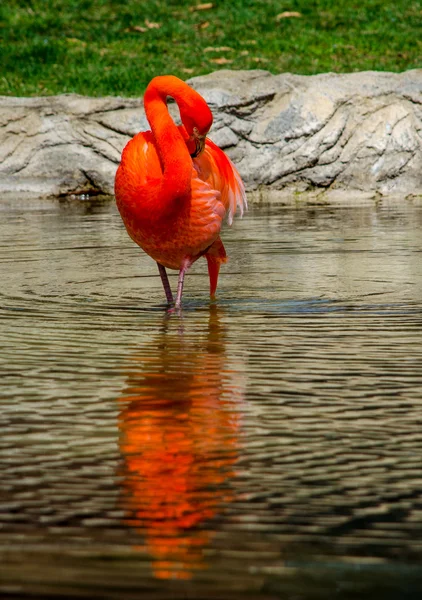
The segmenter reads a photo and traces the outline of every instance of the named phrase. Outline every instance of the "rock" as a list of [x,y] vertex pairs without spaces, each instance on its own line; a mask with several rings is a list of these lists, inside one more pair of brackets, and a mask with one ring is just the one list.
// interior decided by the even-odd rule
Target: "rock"
[[109,194],[113,193],[113,180],[122,149],[129,138],[141,128],[149,126],[143,114],[142,100],[114,98],[95,99],[74,95],[63,95],[54,97],[30,98],[0,98],[0,192],[27,193],[39,196],[44,196],[98,192]]
[[[290,74],[275,75],[258,71],[220,71],[192,79],[189,83],[205,97],[214,113],[214,124],[209,136],[231,156],[250,191],[264,189],[271,197],[305,191],[334,196],[349,191],[368,197],[422,195],[422,69],[399,74],[378,72],[301,76]],[[112,194],[115,173],[123,147],[131,136],[148,127],[141,99],[108,98],[90,98],[73,95],[39,98],[0,97],[0,191],[4,193],[28,193],[39,196],[96,193]],[[177,108],[172,104],[171,111],[176,116]]]

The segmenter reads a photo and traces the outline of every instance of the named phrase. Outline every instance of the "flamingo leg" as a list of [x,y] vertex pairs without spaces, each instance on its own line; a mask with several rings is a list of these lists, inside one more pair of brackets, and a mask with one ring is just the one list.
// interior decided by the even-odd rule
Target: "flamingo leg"
[[182,307],[181,306],[181,302],[183,290],[184,281],[184,277],[188,267],[185,265],[183,266],[182,266],[179,272],[178,285],[176,299],[175,307],[178,308]]
[[159,263],[157,263],[162,282],[168,304],[174,303],[173,302],[173,296],[171,290],[167,273],[165,267],[163,266]]

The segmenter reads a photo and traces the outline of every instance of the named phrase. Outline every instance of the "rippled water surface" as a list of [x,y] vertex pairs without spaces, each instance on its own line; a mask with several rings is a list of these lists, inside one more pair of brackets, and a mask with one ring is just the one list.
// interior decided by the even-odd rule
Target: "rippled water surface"
[[198,261],[187,276],[182,314],[167,314],[157,266],[128,239],[112,202],[22,202],[0,203],[0,372],[1,376],[0,499],[0,591],[3,598],[107,598],[275,599],[388,598],[413,599],[422,597],[422,205],[277,208],[255,207],[222,236],[231,261],[221,269],[218,302],[209,305],[206,261]]

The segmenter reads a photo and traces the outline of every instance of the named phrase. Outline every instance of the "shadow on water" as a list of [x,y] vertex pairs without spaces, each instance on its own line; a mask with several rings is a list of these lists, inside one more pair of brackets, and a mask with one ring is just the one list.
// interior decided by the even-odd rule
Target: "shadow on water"
[[139,548],[152,556],[154,575],[159,578],[190,578],[194,571],[205,567],[203,553],[212,536],[211,520],[218,517],[219,507],[233,501],[233,490],[229,486],[238,454],[240,417],[238,404],[243,400],[244,379],[241,374],[229,369],[225,348],[225,336],[217,306],[210,306],[207,328],[193,338],[184,332],[185,324],[174,315],[164,315],[162,331],[129,357],[125,387],[119,399],[119,444],[122,460],[119,476],[122,490],[120,504],[125,513],[124,523],[145,537],[145,546]]

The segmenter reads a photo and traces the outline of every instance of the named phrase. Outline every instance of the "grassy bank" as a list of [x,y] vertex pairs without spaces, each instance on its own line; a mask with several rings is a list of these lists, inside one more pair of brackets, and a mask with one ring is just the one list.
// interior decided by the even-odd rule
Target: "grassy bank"
[[90,95],[117,95],[134,96],[142,94],[148,81],[156,74],[173,73],[184,79],[221,68],[246,69],[262,68],[275,73],[286,71],[309,74],[327,71],[343,72],[369,69],[398,71],[422,66],[422,2],[409,0],[289,0],[282,2],[267,0],[214,0],[210,3],[192,0],[128,0],[120,2],[109,0],[4,0],[0,5],[1,47],[0,95],[39,95],[73,92]]

